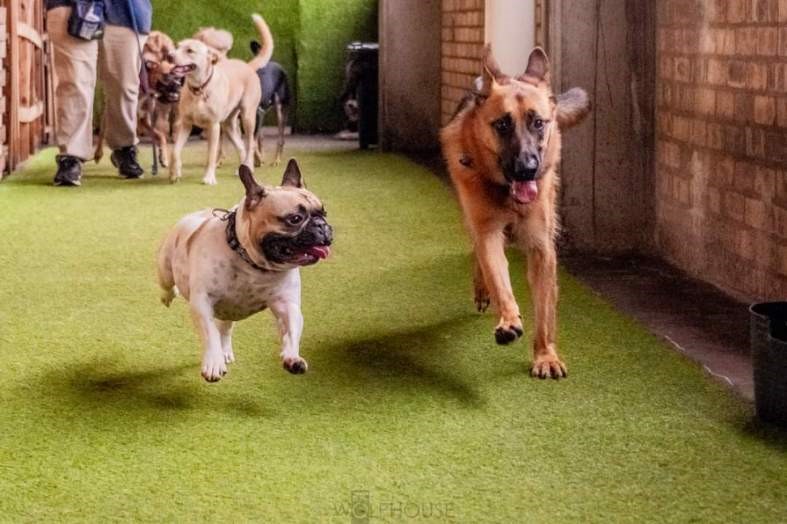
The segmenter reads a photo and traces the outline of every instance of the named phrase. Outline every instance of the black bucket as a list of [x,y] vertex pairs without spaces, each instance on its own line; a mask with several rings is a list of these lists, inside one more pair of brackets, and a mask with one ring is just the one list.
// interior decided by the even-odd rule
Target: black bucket
[[756,410],[757,416],[763,420],[787,428],[787,302],[756,303],[750,307],[751,318],[750,329]]

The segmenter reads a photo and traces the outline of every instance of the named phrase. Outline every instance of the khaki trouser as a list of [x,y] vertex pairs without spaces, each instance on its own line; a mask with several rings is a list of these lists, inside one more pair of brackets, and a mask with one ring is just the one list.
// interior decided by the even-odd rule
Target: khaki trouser
[[[47,11],[47,26],[54,50],[56,125],[55,138],[61,153],[74,156],[84,160],[93,157],[92,130],[93,105],[97,64],[104,89],[104,118],[102,126],[108,147],[115,149],[136,144],[137,107],[141,61],[135,33],[131,29],[107,24],[102,40],[86,41],[73,37],[67,33],[67,24],[71,11],[70,7],[60,7]],[[138,35],[140,46],[144,45],[147,35]]]

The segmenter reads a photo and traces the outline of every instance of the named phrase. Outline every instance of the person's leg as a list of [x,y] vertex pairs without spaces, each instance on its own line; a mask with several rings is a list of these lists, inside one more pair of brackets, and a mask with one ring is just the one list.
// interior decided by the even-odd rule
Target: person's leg
[[58,171],[55,177],[56,185],[78,185],[81,174],[81,162],[93,156],[92,145],[93,100],[96,81],[97,41],[86,41],[70,36],[67,31],[67,24],[71,11],[70,7],[60,7],[47,11],[47,24],[54,54],[56,123],[55,140],[60,152],[58,159]]
[[139,89],[139,75],[141,64],[139,49],[145,43],[146,35],[138,35],[128,28],[107,24],[101,46],[99,61],[100,76],[105,92],[104,122],[106,123],[105,140],[109,147],[113,150],[112,161],[118,168],[121,175],[131,178],[141,177],[143,171],[136,160],[136,145],[138,141],[136,130]]

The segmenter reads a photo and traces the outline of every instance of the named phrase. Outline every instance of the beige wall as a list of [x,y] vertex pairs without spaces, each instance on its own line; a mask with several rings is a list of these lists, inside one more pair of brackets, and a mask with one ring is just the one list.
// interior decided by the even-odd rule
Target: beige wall
[[752,298],[784,298],[787,293],[787,0],[737,1],[668,0],[659,2],[658,19],[657,141],[656,248],[664,257],[693,274],[726,289]]

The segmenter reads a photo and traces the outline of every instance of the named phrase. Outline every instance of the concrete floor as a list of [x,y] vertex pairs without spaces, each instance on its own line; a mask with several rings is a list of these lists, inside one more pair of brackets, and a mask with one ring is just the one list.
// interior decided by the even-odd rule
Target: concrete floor
[[729,386],[746,399],[753,400],[752,366],[749,351],[749,323],[748,304],[735,300],[714,287],[691,278],[674,268],[656,259],[636,256],[609,258],[593,256],[568,256],[560,259],[568,271],[623,312],[635,318],[657,335],[662,337],[679,351],[701,364],[708,373]]

